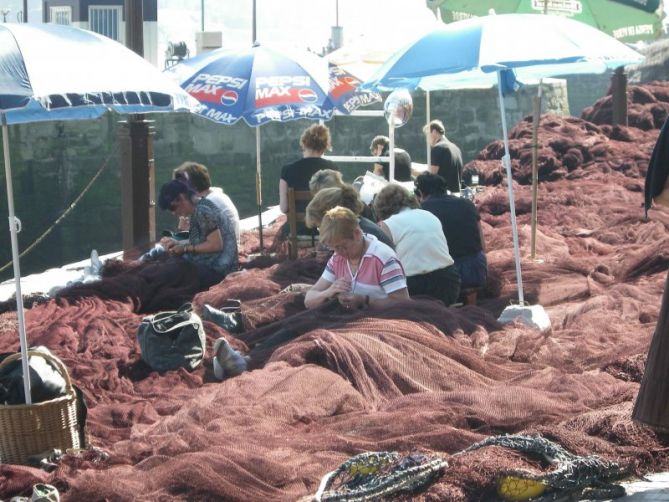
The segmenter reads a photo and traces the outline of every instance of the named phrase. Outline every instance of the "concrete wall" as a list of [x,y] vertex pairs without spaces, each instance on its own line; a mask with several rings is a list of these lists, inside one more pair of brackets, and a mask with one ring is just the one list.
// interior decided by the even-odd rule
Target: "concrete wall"
[[[62,122],[10,126],[10,134],[16,213],[23,223],[23,230],[19,235],[20,247],[25,249],[69,206],[97,171],[108,154],[113,154],[108,167],[75,209],[44,242],[22,260],[22,273],[29,273],[83,259],[95,248],[101,253],[119,250],[121,245],[120,175],[117,134],[119,116],[110,114],[100,120],[82,123]],[[255,130],[242,123],[231,126],[221,126],[202,118],[183,114],[155,114],[155,159],[157,188],[171,178],[171,170],[183,160],[201,161],[210,168],[214,182],[224,187],[238,206],[242,216],[249,216],[255,212]],[[445,121],[448,136],[462,147],[465,162],[471,161],[489,141],[502,137],[496,89],[435,92],[431,93],[431,116]],[[300,156],[299,139],[302,130],[310,124],[305,120],[285,124],[269,124],[261,128],[264,203],[269,206],[278,202],[278,182],[281,166]],[[378,134],[387,134],[387,126],[383,118],[338,117],[328,124],[332,131],[334,148],[332,153],[338,155],[368,155],[371,139]],[[415,161],[426,162],[426,151],[422,128],[425,122],[425,95],[417,92],[414,97],[415,112],[409,123],[396,131],[396,144],[408,150]],[[531,97],[537,89],[529,86],[505,100],[509,129],[531,111]],[[568,113],[567,92],[563,81],[555,81],[545,91],[544,110],[562,114]],[[349,181],[370,167],[362,164],[341,164],[345,179]],[[7,226],[3,224],[7,245],[0,247],[0,267],[11,258]],[[158,214],[157,229],[170,228],[173,223],[171,215]],[[6,222],[7,210],[4,200],[0,207],[0,221]],[[0,274],[0,280],[12,277],[10,268]],[[0,184],[5,185],[4,169],[0,175]]]

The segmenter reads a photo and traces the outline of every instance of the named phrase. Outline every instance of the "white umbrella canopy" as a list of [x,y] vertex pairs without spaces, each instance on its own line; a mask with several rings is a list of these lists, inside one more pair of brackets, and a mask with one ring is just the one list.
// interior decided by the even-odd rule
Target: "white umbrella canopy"
[[535,78],[578,73],[601,73],[607,69],[642,62],[643,56],[620,42],[590,26],[567,18],[530,14],[506,14],[485,16],[452,23],[427,33],[395,53],[363,86],[369,88],[416,88],[425,85],[435,85],[441,78],[443,83],[457,80],[462,83],[471,78],[474,83],[479,82],[481,74],[496,75],[505,152],[502,162],[506,169],[519,304],[524,305],[524,300],[510,158],[502,88],[507,87],[517,78]]
[[17,311],[26,404],[31,404],[28,357],[22,296],[17,234],[22,226],[20,220],[15,216],[13,194],[8,124],[55,120],[78,120],[96,118],[112,109],[120,113],[137,113],[183,111],[195,112],[201,105],[151,64],[124,46],[106,37],[76,28],[52,24],[1,24],[0,29],[0,108],[10,230],[17,304]]

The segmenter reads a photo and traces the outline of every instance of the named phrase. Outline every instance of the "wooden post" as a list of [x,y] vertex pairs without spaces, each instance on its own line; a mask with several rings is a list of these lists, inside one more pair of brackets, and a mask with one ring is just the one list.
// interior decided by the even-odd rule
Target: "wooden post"
[[617,67],[614,72],[611,79],[612,107],[612,125],[628,125],[627,108],[627,77],[624,71],[624,67]]
[[155,171],[153,145],[153,139],[154,133],[152,125],[153,121],[144,120],[141,116],[135,116],[126,122],[122,122],[118,133],[121,155],[121,194],[122,216],[122,241],[123,249],[126,253],[131,250],[144,251],[156,240],[155,209]]
[[538,176],[538,129],[541,112],[541,82],[537,95],[532,97],[533,113],[532,142],[532,203],[531,226],[531,259],[536,259],[536,241],[537,219]]
[[[143,114],[129,116],[127,123],[123,121],[118,134],[121,153],[122,228],[123,248],[126,255],[130,250],[143,251],[156,240],[155,221],[155,170],[153,148],[153,121],[145,120]],[[143,58],[143,0],[124,0],[125,38],[125,45]]]

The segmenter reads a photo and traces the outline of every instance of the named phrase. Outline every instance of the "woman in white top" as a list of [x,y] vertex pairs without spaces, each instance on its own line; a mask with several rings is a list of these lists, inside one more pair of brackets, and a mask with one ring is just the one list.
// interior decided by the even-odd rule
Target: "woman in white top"
[[460,277],[449,253],[448,245],[439,219],[429,212],[421,209],[415,197],[406,189],[400,185],[391,183],[384,187],[375,198],[374,205],[377,216],[381,219],[380,226],[393,240],[397,254],[405,269],[408,288],[410,295],[427,295],[439,299],[447,305],[456,303],[460,289]]

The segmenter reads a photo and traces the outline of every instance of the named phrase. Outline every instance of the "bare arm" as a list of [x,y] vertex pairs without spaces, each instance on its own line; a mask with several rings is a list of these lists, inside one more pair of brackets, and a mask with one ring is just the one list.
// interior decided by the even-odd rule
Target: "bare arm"
[[280,209],[284,214],[288,214],[288,185],[286,181],[280,178],[279,187],[280,205]]
[[370,298],[363,295],[349,295],[345,301],[341,301],[344,295],[340,295],[340,303],[349,308],[363,308],[366,304],[372,306],[381,306],[390,304],[396,301],[410,299],[407,287],[394,291],[384,298]]
[[378,222],[379,226],[389,238],[394,245],[395,243],[393,238],[392,233],[387,225],[382,221]]
[[653,198],[653,202],[658,205],[666,207],[669,207],[669,176],[666,181],[662,192]]
[[170,252],[177,255],[181,255],[187,252],[203,254],[208,253],[216,253],[223,250],[223,239],[219,228],[208,234],[205,241],[196,245],[192,245],[188,243],[176,245],[170,248]]
[[306,294],[304,302],[307,309],[318,307],[330,299],[342,293],[350,291],[351,285],[349,280],[339,279],[333,283],[321,277],[309,290]]
[[483,253],[484,252],[486,252],[486,247],[484,235],[482,229],[482,227],[479,221],[478,227],[480,236],[480,240]]

